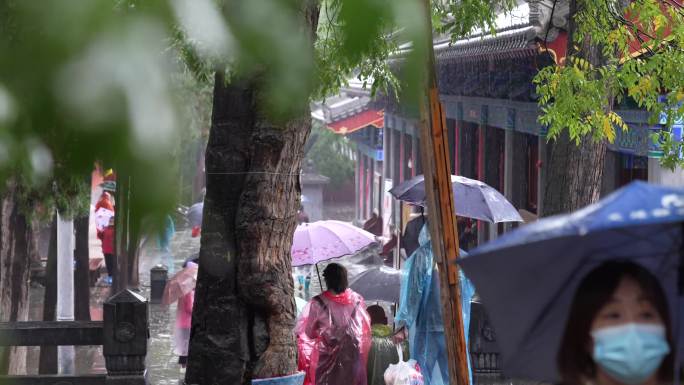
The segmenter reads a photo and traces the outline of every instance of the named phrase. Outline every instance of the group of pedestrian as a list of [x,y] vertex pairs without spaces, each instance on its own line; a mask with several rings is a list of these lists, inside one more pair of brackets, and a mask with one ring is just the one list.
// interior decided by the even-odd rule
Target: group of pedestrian
[[[601,263],[584,277],[575,292],[557,356],[557,368],[562,384],[629,385],[654,385],[670,383],[673,379],[676,345],[673,340],[672,317],[664,291],[656,277],[646,269],[634,263],[617,260]],[[306,373],[305,385],[372,385],[366,375],[371,336],[371,317],[361,296],[348,288],[346,268],[331,262],[322,273],[328,290],[311,299],[298,318],[296,329],[299,357],[299,368]],[[417,247],[413,248],[410,237],[400,243],[412,253],[405,263],[416,285],[402,288],[400,308],[396,316],[397,326],[407,326],[411,358],[416,360],[422,383],[429,385],[450,384],[437,270],[434,266],[425,216],[420,216],[407,230],[420,226]],[[472,241],[474,223],[459,219],[458,225],[466,235],[464,244]],[[475,290],[461,271],[461,292],[468,302]],[[377,226],[377,217],[372,220],[369,227]],[[469,306],[464,306],[464,313],[469,311]]]

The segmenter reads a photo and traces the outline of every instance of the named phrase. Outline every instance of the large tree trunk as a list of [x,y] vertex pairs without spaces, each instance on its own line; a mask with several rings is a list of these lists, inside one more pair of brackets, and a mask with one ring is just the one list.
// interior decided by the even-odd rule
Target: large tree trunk
[[[255,173],[246,175],[236,219],[236,238],[238,249],[238,294],[254,313],[254,324],[252,350],[259,359],[254,368],[253,374],[259,378],[294,373],[296,369],[296,353],[293,332],[295,318],[294,287],[291,272],[291,246],[300,199],[301,187],[299,181],[299,172],[304,154],[303,148],[311,127],[311,119],[307,110],[300,119],[292,121],[281,127],[277,127],[262,119],[257,119],[251,146],[250,171]],[[268,335],[269,341],[265,351],[256,337],[264,333]],[[270,173],[259,173],[262,169]]]
[[90,321],[90,302],[89,257],[89,214],[74,220],[75,232],[75,249],[74,251],[76,263],[76,267],[74,275],[74,282],[75,320],[82,321]]
[[202,199],[203,195],[202,192],[205,187],[205,158],[206,144],[204,139],[200,139],[197,143],[198,148],[197,152],[196,167],[196,173],[193,179],[193,187],[192,202],[194,203]]
[[[24,321],[28,320],[28,298],[30,261],[36,250],[31,224],[21,212],[18,202],[19,197],[18,186],[13,182],[9,182],[6,186],[1,198],[0,215],[0,321],[5,322]],[[0,373],[19,374],[26,374],[26,348],[14,348],[4,349],[0,348]]]
[[199,269],[194,303],[191,341],[186,383],[193,384],[243,383],[246,366],[251,357],[249,346],[249,313],[246,305],[237,296],[237,248],[235,238],[235,227],[237,210],[248,164],[249,141],[253,126],[252,94],[247,86],[234,84],[225,87],[223,76],[217,72],[215,81],[212,120],[212,126],[206,152],[206,193],[204,206]]
[[[605,155],[607,150],[605,141],[595,141],[589,136],[583,138],[579,146],[572,142],[565,131],[549,147],[546,161],[543,165],[546,169],[546,179],[541,183],[545,183],[543,203],[541,210],[541,215],[546,216],[570,212],[595,202],[599,199],[602,185]],[[588,38],[579,48],[579,52],[575,51],[575,44],[570,44],[569,54],[574,54],[584,58],[596,66],[601,65],[604,60],[601,54],[601,48],[594,46]],[[574,16],[577,9],[577,0],[570,0],[570,23],[568,40],[572,43],[575,26]],[[612,101],[606,101],[606,109],[612,108]]]
[[[299,179],[304,146],[311,127],[307,100],[302,100],[299,117],[281,125],[272,124],[259,112],[258,81],[234,80],[227,86],[221,73],[217,73],[215,80],[212,125],[206,152],[206,190],[200,256],[200,267],[196,290],[189,363],[186,378],[187,384],[247,384],[251,378],[279,376],[294,373],[296,369],[296,346],[293,334],[295,315],[290,250],[301,189]],[[316,1],[304,0],[306,7],[305,18],[307,27],[315,32],[319,6]]]
[[550,145],[547,155],[547,162],[542,166],[546,168],[546,175],[542,213],[543,217],[573,211],[597,201],[600,197],[603,176],[604,162],[606,151],[606,142],[595,142],[589,138],[585,138],[579,146],[569,140],[567,133],[563,133],[558,139]]

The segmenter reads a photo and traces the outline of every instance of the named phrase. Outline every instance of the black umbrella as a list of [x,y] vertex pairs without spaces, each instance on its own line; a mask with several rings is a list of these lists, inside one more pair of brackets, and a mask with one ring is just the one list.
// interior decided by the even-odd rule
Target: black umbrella
[[351,284],[350,288],[363,296],[366,301],[383,301],[395,303],[399,303],[399,298],[401,283],[401,271],[391,268],[383,266],[379,266],[367,270],[357,276]]

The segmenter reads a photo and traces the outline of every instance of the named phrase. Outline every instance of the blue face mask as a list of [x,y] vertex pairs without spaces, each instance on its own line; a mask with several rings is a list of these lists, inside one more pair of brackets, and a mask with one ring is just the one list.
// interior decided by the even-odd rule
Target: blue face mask
[[669,353],[670,349],[665,337],[665,329],[662,325],[652,324],[645,324],[629,323],[623,325],[598,329],[592,333],[594,344],[593,359],[608,375],[623,383],[631,385],[641,384],[653,375],[659,368],[665,356]]

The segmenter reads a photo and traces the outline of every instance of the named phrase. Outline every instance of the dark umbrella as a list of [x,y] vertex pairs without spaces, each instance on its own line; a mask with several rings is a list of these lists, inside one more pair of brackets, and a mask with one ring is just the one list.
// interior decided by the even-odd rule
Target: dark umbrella
[[366,301],[385,301],[395,303],[399,302],[399,297],[401,282],[401,271],[396,269],[391,268],[384,266],[370,268],[357,276],[351,284],[350,288],[363,296]]
[[193,253],[195,254],[191,254],[188,258],[187,257],[184,261],[182,266],[184,267],[189,263],[187,262],[192,262],[198,264],[199,264],[199,253]]
[[[456,212],[458,216],[476,219],[494,223],[507,222],[523,222],[522,218],[515,208],[499,191],[480,181],[461,176],[451,175],[453,193],[455,198]],[[420,175],[403,182],[394,187],[389,191],[396,199],[424,207],[426,199],[424,176]]]
[[189,208],[186,215],[191,227],[201,226],[202,224],[203,212],[203,208],[204,202],[202,201],[194,204]]
[[[580,281],[594,268],[609,260],[628,260],[647,268],[659,279],[667,295],[676,331],[683,327],[679,316],[684,310],[677,286],[681,256],[684,214],[684,190],[635,182],[592,205],[571,214],[546,218],[522,227],[472,251],[469,256],[458,261],[468,278],[474,283],[497,332],[504,370],[509,376],[555,382],[558,378],[555,360],[568,315],[570,305]],[[682,333],[677,332],[680,338],[678,346],[683,346]]]
[[[350,288],[363,296],[365,300],[372,301],[384,301],[398,304],[400,295],[402,275],[401,271],[396,269],[384,266],[377,266],[366,270],[354,277],[350,285]],[[463,256],[469,255],[464,250],[460,250],[460,255]]]

